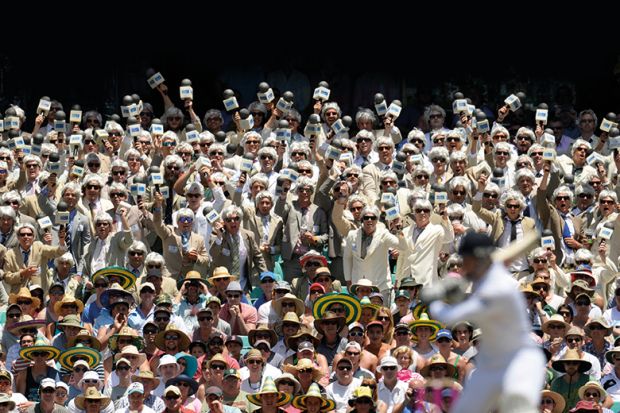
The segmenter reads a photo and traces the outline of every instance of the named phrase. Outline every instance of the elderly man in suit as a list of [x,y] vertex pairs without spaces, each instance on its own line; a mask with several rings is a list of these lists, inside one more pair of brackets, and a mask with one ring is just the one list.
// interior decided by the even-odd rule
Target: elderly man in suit
[[114,233],[112,225],[113,221],[112,217],[108,214],[104,212],[100,212],[95,218],[96,233],[88,247],[87,251],[83,258],[82,268],[82,275],[89,279],[97,270],[109,266],[125,266],[125,260],[126,252],[133,242],[133,238],[128,225],[126,217],[127,212],[125,208],[121,209],[123,225],[122,230]]
[[224,209],[221,214],[223,221],[219,221],[214,224],[217,236],[210,250],[213,260],[213,267],[227,267],[232,275],[237,276],[241,286],[244,291],[250,291],[253,286],[259,286],[259,274],[267,270],[266,263],[252,232],[246,230],[241,227],[241,222],[243,215],[242,209],[236,206],[231,206]]
[[[109,186],[108,193],[113,205],[114,206],[106,211],[109,215],[113,217],[113,226],[115,227],[115,231],[120,231],[122,226],[121,218],[119,212],[119,208],[121,202],[128,203],[129,194],[126,186],[121,183],[114,182]],[[142,222],[143,217],[137,205],[133,205],[127,209],[127,220],[134,239],[135,240],[142,241],[144,237]]]
[[388,261],[389,249],[399,247],[399,238],[386,229],[384,225],[378,222],[380,215],[379,209],[374,206],[366,206],[362,212],[362,226],[358,229],[350,231],[345,240],[343,259],[344,276],[349,288],[361,279],[369,279],[373,285],[378,287],[384,297],[384,305],[389,306],[391,302],[391,276]]
[[89,218],[91,225],[91,232],[95,233],[95,228],[94,224],[95,218],[99,213],[104,213],[114,207],[113,206],[112,202],[106,199],[101,199],[101,191],[105,184],[104,180],[100,175],[91,173],[84,178],[82,185],[82,191],[83,195],[78,203],[78,208],[84,211]]
[[285,280],[289,282],[293,279],[302,275],[299,258],[311,249],[321,250],[328,239],[328,227],[326,213],[311,201],[315,183],[309,178],[304,176],[298,179],[296,185],[297,200],[290,202],[286,202],[287,194],[283,192],[277,200],[275,210],[276,215],[281,216],[284,223],[284,230],[282,244],[283,271]]
[[380,197],[379,191],[380,191],[381,172],[391,170],[392,160],[393,162],[394,143],[392,139],[388,137],[380,137],[375,141],[374,145],[379,157],[378,161],[366,166],[363,168],[362,189],[363,194],[368,198],[371,204],[374,204]]
[[[411,198],[411,206],[414,216],[412,225],[402,230],[404,235],[400,242],[398,248],[399,252],[396,271],[398,283],[405,277],[412,277],[425,286],[429,286],[438,280],[439,255],[442,250],[447,250],[449,246],[454,240],[453,228],[448,218],[447,209],[442,209],[437,215],[432,214],[433,210],[430,202],[425,199],[415,199]],[[438,223],[431,223],[431,217],[441,217]],[[394,225],[399,221],[395,220]]]
[[280,254],[281,250],[283,227],[282,219],[273,212],[274,200],[273,195],[268,191],[261,191],[256,196],[254,201],[255,207],[242,206],[243,214],[243,228],[251,232],[263,256],[266,265],[269,271],[273,271],[275,266],[274,257]]
[[17,236],[14,230],[16,223],[16,215],[14,210],[9,206],[0,206],[0,244],[7,248],[11,248],[17,245]]
[[47,260],[62,256],[67,250],[65,243],[65,230],[59,231],[59,241],[57,246],[46,245],[39,241],[35,241],[35,228],[29,224],[21,224],[16,229],[18,240],[18,245],[10,249],[6,252],[4,265],[5,281],[10,287],[10,292],[14,293],[18,292],[20,288],[33,284],[38,284],[42,287],[44,291],[47,291],[52,281],[47,272]]
[[[495,244],[500,248],[506,248],[509,244],[523,239],[529,234],[537,231],[535,221],[531,218],[523,216],[523,211],[526,206],[525,199],[521,193],[511,189],[503,193],[500,198],[500,210],[493,212],[482,208],[482,195],[485,189],[487,180],[487,176],[483,174],[478,178],[478,192],[474,198],[473,209],[483,221],[491,226],[491,237]],[[523,278],[529,274],[529,266],[526,255],[522,255],[512,261],[509,269],[517,279]]]
[[[91,227],[89,219],[78,206],[81,195],[81,187],[75,182],[71,182],[63,186],[61,193],[61,199],[66,205],[66,209],[69,213],[69,222],[65,228],[67,233],[65,240],[77,266],[76,269],[78,273],[82,273],[82,258],[88,245],[92,238]],[[40,205],[44,214],[50,217],[54,217],[57,211],[58,206],[53,198],[41,196],[41,200]],[[58,238],[59,226],[54,224],[52,233],[54,240]]]
[[167,266],[173,278],[178,279],[183,278],[188,271],[195,270],[202,274],[207,274],[210,260],[203,236],[192,231],[194,217],[194,213],[188,208],[183,208],[177,211],[176,218],[177,226],[169,225],[164,224],[162,214],[163,210],[164,198],[161,192],[156,192],[154,196],[153,212],[152,217],[152,224],[157,235],[161,238],[163,246],[163,255]]

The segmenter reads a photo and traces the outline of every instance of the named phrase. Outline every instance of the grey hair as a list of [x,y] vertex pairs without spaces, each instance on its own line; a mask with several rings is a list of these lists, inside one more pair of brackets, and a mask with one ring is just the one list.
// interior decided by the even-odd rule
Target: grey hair
[[355,121],[357,125],[361,121],[370,121],[372,125],[374,125],[377,119],[375,115],[371,110],[367,108],[363,108],[357,112],[355,116]]
[[71,252],[67,252],[62,255],[54,259],[54,265],[57,266],[61,263],[66,262],[64,263],[69,263],[72,267],[75,263],[75,261]]
[[535,176],[533,172],[528,168],[521,168],[516,171],[515,176],[515,181],[518,183],[521,178],[526,178],[530,179],[534,184],[535,180]]
[[115,167],[119,167],[125,169],[127,172],[129,169],[127,162],[121,159],[115,159],[111,164],[111,169]]
[[599,195],[598,198],[599,203],[602,199],[603,199],[608,197],[613,199],[615,203],[618,203],[618,199],[616,194],[615,191],[609,190],[602,190]]
[[417,199],[413,205],[412,209],[414,210],[417,209],[430,209],[432,212],[432,206],[429,200],[427,199]]
[[580,121],[583,116],[588,114],[592,116],[594,120],[594,126],[596,127],[598,124],[598,119],[596,113],[591,109],[585,109],[580,112],[578,116],[578,120]]
[[214,143],[215,141],[215,136],[210,132],[206,130],[199,134],[200,140],[198,140],[202,143]]
[[364,130],[360,130],[355,136],[354,140],[356,140],[359,138],[370,139],[373,143],[375,140],[375,136],[373,132],[372,131]]
[[364,207],[369,204],[368,203],[367,199],[364,196],[356,194],[352,194],[348,199],[347,207],[349,207],[355,202],[361,202]]
[[591,185],[587,184],[580,184],[582,185],[578,185],[575,189],[575,195],[579,196],[579,195],[583,193],[592,195],[593,196],[595,195],[595,191],[593,187]]
[[194,150],[191,144],[187,142],[182,142],[180,143],[179,143],[175,150],[175,154],[179,154],[177,153],[181,151],[186,151],[191,153],[193,157],[194,153]]
[[299,177],[296,183],[296,187],[295,192],[298,192],[300,188],[306,187],[310,187],[313,193],[314,193],[314,188],[315,184],[314,181],[309,178],[305,176],[300,176],[302,177]]
[[573,202],[574,197],[572,191],[568,186],[564,185],[555,189],[552,195],[552,199],[555,201],[556,198],[561,194],[565,194],[570,197],[569,198],[571,205]]
[[356,173],[360,175],[362,174],[362,170],[360,166],[354,164],[346,168],[343,173],[345,176],[350,173]]
[[242,221],[243,217],[243,212],[241,208],[235,205],[231,205],[223,209],[221,215],[222,219],[226,219],[230,217],[230,216],[234,214],[238,216]]
[[533,152],[537,151],[541,151],[545,148],[541,145],[537,143],[535,143],[531,145],[527,152],[527,155],[531,157]]
[[575,253],[575,260],[578,261],[587,260],[591,262],[592,261],[594,257],[590,250],[583,248],[579,248]]
[[395,145],[394,142],[391,137],[382,136],[377,138],[374,143],[374,149],[378,151],[378,148],[382,145],[386,145],[394,149]]
[[134,148],[130,148],[124,153],[123,157],[126,162],[129,157],[135,157],[140,158],[141,156],[140,152]]
[[459,129],[453,129],[455,130],[450,130],[447,134],[446,138],[458,138],[461,142],[465,142],[464,141],[463,135]]
[[326,102],[323,106],[320,115],[324,122],[325,120],[325,115],[326,111],[330,109],[334,109],[336,110],[338,114],[338,118],[340,118],[342,114],[342,112],[339,106],[336,102]]
[[257,153],[259,157],[263,155],[267,155],[271,157],[274,161],[277,161],[278,157],[276,150],[271,147],[267,146],[259,149]]
[[533,161],[531,157],[529,155],[525,154],[522,154],[517,157],[516,163],[523,162],[525,162],[529,163],[530,168],[533,167]]
[[265,121],[268,114],[268,109],[263,103],[256,101],[250,103],[247,109],[251,112],[255,110],[259,111],[264,114]]
[[306,154],[306,158],[309,158],[310,154],[310,149],[308,143],[306,142],[300,141],[302,142],[295,142],[291,143],[290,148],[290,153],[295,152],[303,152]]
[[520,127],[517,131],[516,135],[514,135],[518,138],[520,136],[525,135],[532,141],[530,142],[535,142],[536,138],[534,133],[530,128],[526,127]]
[[500,190],[499,186],[496,184],[492,182],[487,182],[484,192],[490,193],[492,192],[498,194],[499,194]]
[[156,252],[149,252],[145,259],[145,264],[158,264],[165,265],[165,261],[162,255]]
[[11,200],[18,200],[21,206],[22,199],[21,195],[15,190],[11,190],[2,195],[2,202],[3,204]]
[[174,106],[172,106],[167,109],[161,119],[162,123],[166,124],[168,117],[180,117],[181,119],[181,124],[183,124],[184,120],[184,115],[182,111],[178,108]]
[[266,190],[265,190],[258,193],[255,198],[255,205],[257,208],[259,203],[262,199],[266,198],[270,198],[269,199],[273,205],[274,201],[274,197],[272,193]]
[[288,117],[290,117],[294,119],[299,123],[301,123],[301,116],[299,112],[299,111],[294,108],[292,108],[288,111],[287,116]]
[[129,191],[125,185],[119,182],[113,182],[109,187],[109,192],[113,192],[114,191],[124,193],[126,197],[127,196]]
[[146,246],[142,241],[136,240],[135,239],[128,249],[128,251],[141,251],[145,253],[145,255],[148,251],[147,247]]
[[435,104],[431,104],[433,105],[428,106],[424,113],[424,118],[427,123],[430,121],[430,117],[433,112],[439,112],[445,119],[446,115],[446,111],[440,106]]
[[447,161],[448,160],[450,155],[448,149],[442,146],[436,146],[438,147],[433,147],[429,152],[428,158],[432,160],[438,158],[443,158]]
[[510,189],[502,194],[500,197],[500,205],[502,209],[506,209],[506,203],[509,201],[513,200],[518,202],[522,210],[526,205],[525,200],[523,196],[520,192]]
[[510,134],[508,130],[504,127],[498,124],[494,124],[494,126],[492,129],[491,134],[491,138],[493,138],[496,134],[501,133],[506,135],[508,139],[510,136]]
[[256,182],[262,183],[265,188],[268,188],[269,184],[269,180],[267,176],[266,175],[261,173],[257,173],[251,177],[247,185],[251,188]]
[[449,256],[447,261],[446,262],[446,268],[450,268],[453,264],[462,264],[463,262],[463,258],[459,255],[456,253],[454,253]]
[[579,147],[584,146],[588,149],[586,150],[591,150],[592,148],[590,143],[582,139],[576,139],[571,148],[571,155],[574,155],[574,153]]
[[416,166],[412,173],[412,176],[415,178],[418,174],[423,173],[424,173],[430,177],[432,173],[432,171],[427,165],[421,164]]
[[546,254],[547,250],[541,247],[537,247],[534,249],[528,254],[527,259],[530,265],[531,264],[533,263],[533,259],[536,258],[540,257]]
[[176,215],[176,219],[178,222],[181,218],[186,217],[190,218],[193,220],[195,216],[194,212],[191,209],[187,208],[182,208],[178,210]]
[[214,143],[209,147],[208,151],[208,155],[212,155],[215,152],[221,151],[222,152],[225,154],[226,154],[226,147],[224,144],[220,143]]
[[406,143],[402,145],[401,149],[403,152],[407,151],[411,151],[415,153],[415,154],[419,154],[420,152],[419,150],[414,144],[410,143]]
[[258,139],[259,143],[259,145],[261,145],[263,140],[261,135],[258,133],[254,131],[249,131],[244,134],[240,142],[240,143],[244,147],[247,141],[250,137],[254,137]]
[[101,187],[105,186],[105,182],[102,176],[98,174],[90,173],[84,177],[82,184],[82,187],[84,187],[90,182],[94,181]]
[[173,155],[169,155],[165,158],[163,163],[165,168],[166,167],[173,164],[179,167],[180,169],[183,165],[183,160],[178,155],[174,154]]
[[470,194],[471,190],[471,184],[468,178],[467,178],[463,176],[457,176],[455,177],[449,181],[449,189],[450,191],[454,190],[458,186],[463,186],[468,195]]
[[310,161],[306,160],[300,160],[297,164],[298,168],[304,168],[308,169],[312,171],[312,175],[314,175],[314,167],[313,165]]
[[115,121],[111,120],[106,122],[104,130],[109,133],[112,132],[118,132],[122,135],[124,136],[124,131],[122,126],[118,123]]
[[407,137],[407,141],[410,142],[414,139],[420,139],[426,142],[426,136],[422,130],[415,128],[408,133]]
[[380,182],[384,181],[386,179],[390,179],[390,178],[397,182],[398,182],[398,177],[395,172],[394,172],[391,170],[387,170],[385,171],[381,171],[380,174]]
[[465,212],[465,210],[462,205],[461,205],[457,203],[452,203],[446,207],[447,214],[450,216],[451,215],[457,215],[455,214],[463,215]]
[[466,160],[467,158],[467,156],[465,152],[458,150],[454,150],[450,155],[449,159],[450,163],[454,162],[455,161],[459,161]]
[[98,121],[100,126],[101,125],[103,124],[102,115],[98,112],[94,110],[92,110],[84,113],[82,119],[83,126],[85,126],[88,118],[95,117]]
[[407,198],[407,203],[409,207],[413,209],[413,207],[418,200],[426,200],[428,195],[428,193],[424,191],[419,189],[415,189],[410,192]]
[[14,209],[10,206],[2,205],[4,206],[0,206],[0,218],[8,217],[13,219],[15,222],[16,218],[16,214]]
[[104,212],[99,212],[95,217],[94,223],[101,222],[107,222],[112,223],[113,221],[112,217],[108,213]]
[[494,146],[493,150],[493,154],[495,157],[495,155],[498,150],[507,151],[508,153],[508,157],[510,160],[511,156],[511,147],[509,143],[507,142],[499,142]]
[[366,215],[367,214],[371,214],[378,218],[380,217],[380,213],[378,208],[374,205],[366,205],[361,212],[361,215],[362,217]]
[[209,109],[205,114],[203,119],[205,124],[206,124],[208,119],[215,117],[220,118],[223,122],[223,118],[222,113],[220,110],[216,109]]
[[161,138],[162,142],[166,139],[171,139],[176,143],[178,144],[179,141],[178,136],[175,132],[169,130],[164,133]]
[[24,155],[23,162],[24,166],[27,165],[28,162],[34,162],[40,167],[42,167],[42,163],[40,157],[35,155],[30,154],[25,156]]
[[69,190],[73,191],[75,195],[78,200],[81,198],[81,186],[76,182],[70,182],[66,184],[65,184],[61,190],[61,198],[65,193],[68,189]]
[[37,232],[32,224],[28,223],[21,223],[15,228],[15,232],[18,234],[22,229],[26,228],[30,229],[33,233],[34,236],[36,236]]

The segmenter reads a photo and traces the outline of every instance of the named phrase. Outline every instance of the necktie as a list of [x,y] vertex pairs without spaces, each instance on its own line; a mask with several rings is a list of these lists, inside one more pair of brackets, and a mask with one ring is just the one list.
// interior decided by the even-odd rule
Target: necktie
[[168,195],[170,195],[166,200],[166,209],[164,217],[164,222],[167,226],[172,224],[173,201],[173,191],[169,191],[172,192]]
[[367,235],[363,233],[362,236],[361,254],[361,258],[364,259],[367,253],[367,249],[370,244],[372,241],[372,235]]
[[525,208],[523,212],[523,215],[527,217],[530,217],[530,208],[531,202],[529,198],[526,198],[526,203]]
[[71,231],[72,223],[71,219],[70,219],[66,227],[65,244],[67,247],[70,252],[71,250]]
[[189,241],[190,233],[188,232],[183,232],[181,235],[182,246],[183,250],[184,253],[188,251],[189,251]]
[[0,244],[4,245],[6,238],[5,234],[4,233],[0,233]]
[[511,225],[511,229],[510,240],[511,242],[516,240],[517,238],[517,225],[519,222],[519,220],[515,220],[517,221],[510,221]]
[[239,258],[239,246],[237,236],[231,235],[231,267],[230,271],[232,275],[240,276],[239,271],[240,273]]
[[22,251],[23,259],[23,261],[26,266],[28,266],[29,255],[29,251]]
[[564,223],[562,233],[562,237],[565,238],[569,238],[572,236],[568,222],[569,217],[567,216],[563,216]]

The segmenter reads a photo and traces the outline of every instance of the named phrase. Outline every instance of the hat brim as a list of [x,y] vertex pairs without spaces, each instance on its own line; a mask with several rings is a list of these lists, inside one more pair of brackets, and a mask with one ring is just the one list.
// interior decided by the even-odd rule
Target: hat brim
[[81,300],[77,299],[73,299],[75,300],[67,301],[58,301],[58,302],[54,304],[54,310],[56,314],[60,314],[61,309],[64,304],[76,304],[78,308],[76,313],[80,314],[83,312],[84,306],[84,305]]
[[10,333],[18,332],[18,330],[26,328],[34,328],[38,329],[45,326],[46,325],[45,320],[41,319],[36,319],[32,320],[26,321],[16,323],[8,329]]
[[270,329],[266,329],[260,328],[262,329],[255,329],[250,331],[248,335],[248,341],[253,348],[256,341],[256,334],[259,332],[268,332],[270,335],[270,341],[269,339],[270,347],[272,348],[277,344],[278,338],[276,332]]
[[324,256],[320,255],[310,255],[299,260],[300,264],[300,268],[301,266],[303,268],[307,261],[314,259],[317,259],[322,261],[322,267],[328,267],[328,263],[326,258]]
[[262,405],[262,394],[277,394],[278,398],[276,405],[278,407],[288,404],[292,400],[292,395],[281,392],[266,392],[264,393],[260,393],[250,394],[246,396],[248,400],[253,404],[260,406]]
[[116,334],[111,337],[110,338],[108,343],[111,350],[115,352],[118,351],[118,338],[121,337],[130,337],[134,340],[132,344],[140,351],[144,349],[145,345],[143,337],[138,336],[120,335]]
[[415,331],[416,328],[423,326],[429,327],[433,331],[430,337],[429,336],[429,341],[433,341],[435,340],[440,329],[442,329],[442,325],[438,321],[432,320],[415,320],[409,324],[409,328],[414,337],[417,339],[417,335]]
[[554,409],[553,407],[552,413],[561,413],[565,410],[566,403],[565,399],[559,394],[555,392],[548,390],[543,390],[542,392],[542,396],[545,397],[550,397],[553,401],[554,399]]
[[[553,362],[552,361],[552,366],[554,370],[564,373],[566,373],[566,371],[564,367],[564,362],[567,361],[576,361],[580,363],[579,372],[582,373],[589,371],[592,367],[591,363],[585,360],[579,359],[580,360],[575,360],[571,359],[571,360],[560,359]],[[607,355],[606,353],[606,357],[607,359]]]
[[333,292],[321,296],[314,302],[313,309],[313,316],[316,320],[321,319],[331,304],[339,303],[344,305],[346,312],[346,318],[345,322],[347,325],[351,323],[359,320],[361,313],[361,305],[359,300],[354,296],[347,294]]
[[563,321],[557,320],[547,320],[542,326],[542,331],[547,334],[551,334],[549,332],[549,325],[552,323],[561,323],[565,326],[564,327],[565,332],[569,326],[569,324]]
[[49,355],[47,359],[48,360],[54,359],[55,361],[59,357],[61,353],[59,349],[55,347],[51,346],[35,346],[24,348],[20,350],[19,355],[22,358],[30,361],[34,361],[31,355],[34,352],[48,352]]
[[419,320],[422,314],[425,313],[430,317],[432,317],[426,304],[418,303],[414,308],[412,311],[412,314],[415,320]]
[[179,335],[180,339],[179,348],[178,348],[181,353],[187,351],[191,342],[190,338],[183,331],[175,329],[168,329],[166,330],[160,331],[157,335],[155,339],[155,344],[158,349],[163,350],[165,349],[165,343],[164,336],[168,333],[174,333]]
[[214,280],[224,278],[230,278],[230,281],[238,281],[238,277],[235,275],[229,274],[231,275],[222,275],[214,276],[207,278],[207,281],[213,285],[214,284]]
[[305,395],[301,395],[303,396],[298,396],[293,399],[291,404],[298,409],[302,411],[306,411],[307,410],[306,406],[306,402],[308,398],[316,398],[321,400],[321,404],[320,411],[324,413],[330,411],[335,410],[336,405],[334,401],[330,399],[325,398],[321,396],[321,397],[314,395],[309,396]]
[[89,339],[91,344],[87,347],[89,347],[96,350],[100,350],[101,348],[101,344],[99,340],[94,336],[88,335],[79,335],[78,333],[78,335],[69,339],[68,343],[69,347],[75,347],[75,342],[79,339]]
[[285,314],[282,314],[282,301],[288,300],[292,300],[295,304],[295,314],[300,318],[305,312],[305,305],[303,301],[297,298],[283,297],[274,301],[272,305],[274,310],[276,314],[283,318]]
[[597,320],[593,320],[584,326],[584,330],[587,335],[591,334],[590,326],[594,324],[597,324],[605,328],[605,336],[612,334],[613,330],[610,326],[604,325],[599,321]]
[[92,283],[95,284],[98,279],[104,276],[109,278],[112,277],[119,277],[121,287],[126,290],[131,287],[135,285],[136,281],[136,276],[125,268],[117,266],[112,266],[110,267],[106,267],[99,270],[93,275],[92,279]]
[[[185,360],[186,364],[185,368],[182,374],[184,374],[190,377],[193,377],[198,369],[198,362],[196,358],[190,354],[180,353],[181,355],[177,354],[176,358],[178,364],[178,360],[182,358]],[[145,359],[146,361],[146,354]]]
[[323,330],[321,326],[321,323],[328,320],[335,320],[338,322],[338,326],[337,331],[339,332],[343,329],[346,324],[345,318],[341,316],[336,317],[324,319],[319,318],[314,320],[314,326],[318,333],[322,335],[325,335]]
[[150,380],[155,382],[155,383],[152,388],[156,388],[160,385],[161,381],[158,377],[142,377],[138,375],[133,375],[131,376],[131,380],[132,382],[136,382],[139,380]]
[[590,288],[595,288],[596,286],[596,280],[592,274],[588,272],[584,271],[572,271],[570,275],[571,279],[571,283],[574,283],[575,280],[577,275],[580,275],[588,278],[588,284]]
[[380,292],[379,288],[373,285],[372,286],[368,286],[356,284],[353,284],[351,287],[350,291],[352,295],[357,296],[357,291],[358,287],[364,287],[371,288],[372,292]]
[[446,367],[447,369],[446,377],[452,377],[456,374],[456,369],[450,364],[446,362],[442,362],[444,363],[433,363],[429,364],[420,370],[420,374],[424,377],[428,377],[430,374],[430,368],[433,366],[438,365],[442,365]]
[[[76,397],[75,400],[75,405],[82,410],[86,410],[85,409],[84,401],[88,398],[83,395],[81,395]],[[95,397],[97,398],[90,397],[87,399],[91,399],[102,400],[101,407],[102,409],[108,406],[111,401],[110,397],[104,396],[103,395],[100,397]]]
[[41,303],[40,299],[37,297],[31,296],[21,295],[18,293],[13,293],[9,295],[9,304],[17,304],[17,300],[20,298],[29,299],[33,301],[33,304],[32,304],[34,308],[39,308],[39,307]]
[[305,331],[297,334],[286,339],[286,344],[288,348],[296,352],[299,344],[303,339],[309,339],[313,344],[316,349],[320,343],[319,339],[309,331]]
[[[298,377],[299,372],[298,367],[299,366],[294,365],[286,364],[281,368],[284,372],[292,374],[294,377]],[[316,366],[312,365],[313,373],[312,372],[313,379],[316,383],[317,382],[323,377],[323,374]]]
[[88,347],[81,346],[77,347],[73,347],[66,350],[59,355],[58,361],[62,367],[69,370],[73,370],[73,365],[75,362],[74,358],[77,356],[83,357],[88,364],[91,369],[98,365],[101,361],[101,353],[98,351]]
[[179,382],[184,382],[189,384],[192,391],[191,395],[189,396],[196,394],[197,391],[199,386],[197,382],[190,377],[183,374],[181,375],[171,379],[166,382],[166,387],[172,385],[176,386]]

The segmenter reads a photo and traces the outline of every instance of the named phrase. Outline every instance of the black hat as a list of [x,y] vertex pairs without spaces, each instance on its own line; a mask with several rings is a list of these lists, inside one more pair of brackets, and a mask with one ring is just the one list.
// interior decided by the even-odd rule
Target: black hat
[[459,247],[458,254],[463,257],[468,256],[473,256],[477,258],[489,257],[494,248],[493,240],[485,234],[472,231],[466,234],[462,239]]

